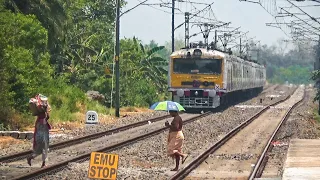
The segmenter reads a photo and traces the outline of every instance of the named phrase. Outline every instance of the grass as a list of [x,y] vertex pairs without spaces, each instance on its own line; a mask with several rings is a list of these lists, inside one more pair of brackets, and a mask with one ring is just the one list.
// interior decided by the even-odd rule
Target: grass
[[313,111],[313,118],[317,121],[315,122],[320,123],[320,115],[318,114],[318,110],[316,107]]
[[29,141],[25,141],[19,140],[9,136],[2,136],[4,137],[0,137],[0,149],[3,149],[8,148],[14,144],[29,143],[30,143]]
[[[101,118],[101,120],[107,122],[113,122],[115,118],[115,109],[107,107],[97,101],[92,100],[88,99],[86,94],[80,89],[75,86],[71,85],[65,83],[64,79],[60,79],[58,78],[47,83],[47,85],[42,88],[37,90],[42,94],[47,95],[49,99],[49,103],[51,107],[51,110],[49,122],[54,126],[61,124],[84,124],[86,112],[90,110],[95,111],[99,114],[99,122]],[[17,110],[13,109],[10,113],[10,117],[5,117],[6,121],[0,123],[0,130],[25,130],[34,127],[36,117],[31,115],[30,111],[24,111],[27,107],[27,100],[25,104],[21,104],[21,108]],[[148,107],[135,107],[131,106],[129,107],[122,107],[120,110],[120,115],[131,114],[143,112],[148,111]],[[165,99],[166,94],[162,94],[161,98]]]
[[[73,128],[82,126],[85,122],[85,115],[88,110],[95,111],[99,114],[99,122],[105,124],[113,123],[116,121],[115,114],[115,108],[107,108],[99,103],[95,101],[87,101],[86,104],[82,104],[78,103],[77,106],[80,111],[71,113],[69,109],[63,105],[59,109],[53,106],[50,115],[49,123],[55,128],[73,129]],[[17,129],[21,131],[33,129],[36,117],[29,114],[15,114],[10,123],[14,128],[12,129]],[[120,115],[145,112],[150,111],[147,107],[143,107],[139,108],[130,106],[132,107],[126,107],[120,108]],[[11,130],[0,124],[0,125],[0,130]]]
[[6,131],[11,129],[7,127],[2,123],[0,123],[0,131]]

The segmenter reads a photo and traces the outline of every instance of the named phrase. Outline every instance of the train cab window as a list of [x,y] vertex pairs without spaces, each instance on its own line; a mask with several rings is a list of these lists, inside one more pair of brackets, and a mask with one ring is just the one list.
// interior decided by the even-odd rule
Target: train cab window
[[182,59],[178,58],[180,59],[173,59],[173,69],[174,73],[181,74],[221,74],[221,70],[222,60],[218,59]]

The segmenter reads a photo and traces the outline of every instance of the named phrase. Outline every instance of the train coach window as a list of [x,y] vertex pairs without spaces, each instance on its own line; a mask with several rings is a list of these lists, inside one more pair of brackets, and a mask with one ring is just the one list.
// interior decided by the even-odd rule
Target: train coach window
[[183,74],[221,74],[221,68],[222,60],[216,59],[174,59],[173,62],[173,67],[174,73]]

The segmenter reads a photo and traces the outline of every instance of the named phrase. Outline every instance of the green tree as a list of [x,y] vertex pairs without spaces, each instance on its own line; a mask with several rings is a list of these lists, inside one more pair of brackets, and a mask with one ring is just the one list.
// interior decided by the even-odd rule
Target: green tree
[[[125,39],[121,40],[120,68],[121,79],[120,80],[121,85],[120,88],[123,106],[126,106],[131,104],[140,105],[145,105],[145,103],[151,103],[151,99],[153,101],[158,98],[158,94],[165,91],[165,87],[167,86],[167,71],[163,69],[163,67],[158,64],[163,64],[167,61],[159,56],[155,53],[165,48],[163,46],[155,47],[151,49],[147,49],[143,46],[139,40],[134,38],[132,39]],[[150,91],[149,94],[145,92]],[[151,97],[155,99],[149,98]]]
[[28,98],[38,93],[37,89],[43,85],[43,82],[50,81],[52,70],[49,64],[49,59],[50,57],[47,51],[47,32],[45,28],[43,28],[41,24],[34,15],[25,15],[18,13],[14,14],[6,10],[2,7],[0,14],[0,71],[1,91],[0,98],[3,103],[0,108],[1,115],[1,120],[5,122],[10,119],[9,114],[13,108],[19,112],[23,112],[27,109]]
[[[64,30],[64,26],[66,22],[67,18],[65,11],[60,0],[22,0],[24,1],[18,0],[3,0],[6,8],[7,9],[14,13],[21,13],[27,15],[34,15],[40,21],[42,26],[47,29],[48,35],[47,41],[48,49],[51,55],[54,54],[58,54],[62,51],[61,46],[63,42]],[[55,59],[53,55],[50,63],[55,63]]]
[[283,52],[285,48],[284,44],[279,43],[279,46],[272,46],[268,47],[267,45],[263,45],[261,48],[259,61],[262,63],[266,63],[267,67],[267,79],[272,82],[277,83],[283,83],[287,81],[291,83],[310,83],[311,73],[310,73],[312,69],[313,63],[315,59],[313,51],[310,50],[312,46],[307,44],[296,44],[294,48],[290,50],[286,53]]

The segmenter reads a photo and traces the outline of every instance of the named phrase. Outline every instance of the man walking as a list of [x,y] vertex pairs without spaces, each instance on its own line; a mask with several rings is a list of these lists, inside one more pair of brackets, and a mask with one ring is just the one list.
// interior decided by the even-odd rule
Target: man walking
[[179,169],[179,165],[180,157],[182,158],[182,164],[183,164],[188,156],[186,154],[182,154],[182,148],[184,137],[183,133],[182,132],[182,124],[183,122],[177,111],[169,111],[170,115],[174,118],[170,125],[168,121],[165,124],[165,126],[170,128],[168,138],[168,143],[167,152],[170,157],[175,158],[176,162],[176,167],[170,171],[176,171]]

